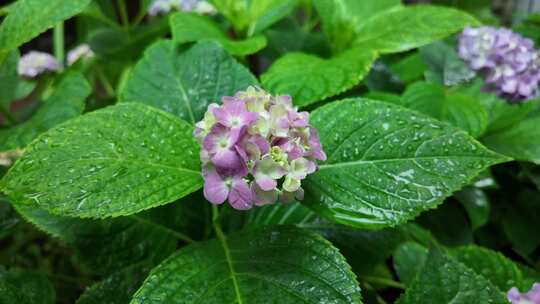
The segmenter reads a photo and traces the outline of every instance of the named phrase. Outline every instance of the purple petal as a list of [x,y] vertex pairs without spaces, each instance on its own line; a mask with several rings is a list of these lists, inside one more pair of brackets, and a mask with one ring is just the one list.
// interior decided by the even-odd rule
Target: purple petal
[[250,209],[253,205],[253,194],[251,189],[245,180],[241,178],[233,179],[232,186],[229,196],[229,202],[232,207],[239,210],[245,210]]
[[229,193],[229,189],[226,184],[226,183],[221,177],[215,170],[209,170],[205,173],[204,178],[205,180],[203,193],[206,199],[210,202],[214,204],[222,204],[226,200]]

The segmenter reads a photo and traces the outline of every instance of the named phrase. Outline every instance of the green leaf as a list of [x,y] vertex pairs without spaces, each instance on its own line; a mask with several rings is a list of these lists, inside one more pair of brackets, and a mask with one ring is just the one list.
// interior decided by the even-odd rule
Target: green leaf
[[488,150],[464,132],[425,116],[398,106],[375,101],[360,99],[349,99],[330,103],[312,112],[311,119],[312,124],[319,132],[323,148],[328,156],[328,160],[320,166],[320,170],[307,178],[304,184],[306,192],[305,204],[312,208],[320,215],[338,223],[367,228],[378,228],[397,225],[413,218],[423,211],[434,207],[441,203],[443,199],[467,184],[470,180],[487,167],[508,159]]
[[133,295],[141,285],[151,269],[150,264],[146,263],[141,264],[136,264],[118,272],[114,273],[103,280],[93,285],[86,290],[77,301],[76,304],[101,304],[105,303],[110,304],[124,304],[129,303]]
[[340,250],[354,270],[358,274],[367,274],[373,271],[376,266],[384,262],[392,253],[399,244],[406,240],[406,233],[405,229],[386,229],[374,231],[361,230],[329,222],[319,217],[311,210],[299,203],[294,203],[290,204],[277,204],[265,206],[251,210],[247,213],[245,227],[255,227],[267,225],[275,225],[290,224],[305,229],[311,230],[320,234],[327,239]]
[[12,233],[14,229],[20,221],[20,218],[12,207],[7,199],[0,194],[0,240],[8,236]]
[[101,27],[89,33],[88,42],[92,50],[99,56],[106,58],[106,60],[114,59],[122,61],[131,59],[136,60],[139,58],[147,46],[160,38],[170,33],[169,23],[167,18],[163,18],[151,23],[137,26],[127,32],[122,28]]
[[75,72],[70,72],[63,77],[54,89],[53,93],[46,99],[36,113],[27,121],[10,129],[0,130],[0,151],[5,151],[23,148],[39,135],[45,132],[51,128],[63,122],[80,115],[83,111],[85,107],[85,101],[91,92],[91,87],[82,74]]
[[15,303],[20,304],[35,304],[30,301],[24,290],[20,290],[11,284],[0,280],[0,303],[5,304]]
[[120,217],[112,219],[99,220],[83,219],[54,215],[36,206],[16,206],[17,211],[28,221],[40,229],[66,242],[76,249],[77,256],[80,263],[94,273],[101,274],[108,274],[133,264],[143,261],[151,261],[156,264],[174,252],[178,240],[172,232],[140,215],[134,215],[130,217]]
[[434,250],[429,255],[426,261],[425,265],[411,285],[396,303],[401,304],[446,303],[486,303],[499,304],[508,303],[503,294],[496,287],[483,277],[464,265],[454,260],[450,257],[438,251]]
[[351,49],[335,57],[329,59],[325,59],[312,55],[301,53],[290,53],[277,60],[273,64],[268,71],[261,76],[262,83],[265,88],[273,93],[291,95],[295,104],[301,107],[306,106],[329,97],[337,95],[357,85],[367,74],[377,56],[377,54],[369,49]]
[[513,249],[521,255],[526,257],[534,252],[538,248],[540,247],[540,234],[530,232],[535,230],[540,220],[540,195],[537,191],[523,190],[514,199],[511,206],[505,214],[502,221],[504,232],[512,245]]
[[451,200],[447,200],[444,204],[440,205],[437,209],[431,210],[422,214],[416,221],[433,234],[440,243],[451,247],[470,244],[473,240],[472,230],[468,220],[467,215],[463,207],[455,201]]
[[354,39],[356,30],[374,16],[390,8],[400,5],[401,0],[364,0],[360,1],[356,0],[314,0],[314,5],[321,18],[323,30],[331,42],[333,49],[337,52],[341,51],[347,48]]
[[233,40],[226,35],[218,26],[216,23],[207,17],[181,12],[179,12],[170,17],[170,22],[174,41],[178,43],[183,43],[207,40],[213,40],[219,42],[231,55],[243,56],[255,53],[264,48],[267,42],[265,36],[259,35],[243,40]]
[[413,242],[405,242],[398,247],[393,256],[393,262],[394,268],[401,282],[408,286],[412,283],[415,278],[417,274],[423,267],[427,259],[429,252],[427,248],[417,243]]
[[247,0],[210,0],[213,5],[232,23],[237,33],[245,33],[249,36],[259,33],[277,21],[290,14],[297,4],[298,0],[259,0],[255,1]]
[[384,53],[391,53],[402,52],[422,46],[443,38],[460,31],[466,26],[479,25],[479,23],[475,18],[464,12],[455,9],[426,5],[413,5],[415,6],[398,7],[376,15],[358,29],[355,44],[367,46],[371,49]]
[[271,299],[275,303],[361,303],[360,294],[355,278],[344,259],[330,243],[316,234],[293,227],[283,226],[257,228],[218,239],[191,245],[184,248],[153,270],[141,288],[133,297],[132,304],[143,303],[185,303],[186,299],[208,303],[264,303]]
[[473,137],[478,137],[486,130],[488,123],[488,115],[483,106],[473,97],[463,94],[450,92],[446,92],[444,87],[438,84],[423,82],[419,82],[409,86],[403,95],[401,105],[421,112],[443,121],[446,121],[457,127],[466,131]]
[[530,100],[525,103],[517,104],[510,104],[493,93],[487,93],[482,90],[483,82],[477,77],[471,84],[461,86],[456,88],[456,93],[465,94],[475,98],[481,103],[487,112],[489,117],[489,124],[487,129],[485,135],[507,130],[526,118],[534,109],[538,108],[540,103],[540,99],[536,99]]
[[536,111],[516,124],[504,130],[495,133],[491,133],[482,138],[482,142],[491,149],[505,155],[515,158],[516,160],[529,161],[540,165],[540,130],[538,127],[540,123],[540,111]]
[[220,103],[221,96],[232,96],[238,91],[257,84],[257,80],[248,70],[229,55],[217,44],[212,42],[200,42],[184,52],[179,52],[173,41],[160,41],[147,49],[144,56],[134,68],[120,93],[120,102],[135,102],[147,104],[171,113],[193,124],[201,119],[210,103]]
[[136,103],[128,103],[109,107],[79,117],[57,127],[44,134],[26,148],[25,153],[3,178],[0,186],[13,203],[19,205],[35,204],[54,214],[68,216],[101,218],[132,214],[147,209],[172,202],[200,188],[202,184],[200,173],[200,162],[197,156],[199,147],[192,137],[193,126],[169,114],[149,106]]
[[17,66],[19,59],[19,54],[17,50],[10,53],[2,63],[0,59],[0,107],[7,108],[10,103],[15,99],[16,95],[18,80]]
[[484,191],[480,189],[473,187],[467,187],[455,194],[456,199],[463,205],[468,214],[471,224],[473,230],[479,228],[483,226],[488,222],[490,214],[490,204],[489,199]]
[[450,251],[456,260],[462,263],[477,273],[482,275],[503,292],[509,291],[512,287],[517,287],[521,290],[529,290],[532,284],[526,280],[523,274],[516,263],[497,252],[477,246],[472,245],[470,246],[461,247]]
[[[48,279],[47,276],[41,273],[32,271],[16,270],[9,271],[0,271],[0,294],[5,294],[2,290],[2,285],[9,285],[22,292],[25,296],[20,299],[24,298],[28,299],[28,303],[35,304],[54,304],[56,299],[54,287]],[[2,295],[0,295],[0,303],[21,303],[16,301],[15,302],[16,297],[6,302],[2,301]]]
[[408,84],[419,80],[423,78],[426,71],[428,67],[424,62],[421,57],[420,53],[417,51],[405,56],[394,62],[389,62],[389,69],[395,74],[396,74],[403,83]]
[[79,13],[92,1],[90,0],[72,0],[68,1],[62,0],[18,0],[10,10],[10,12],[0,26],[0,56],[16,48],[22,44],[29,41],[40,34],[58,23]]
[[420,53],[423,60],[429,67],[429,69],[426,73],[426,77],[428,81],[441,84],[448,86],[455,85],[470,80],[475,77],[476,73],[471,69],[469,67],[466,62],[459,57],[455,47],[455,41],[452,41],[454,44],[446,43],[442,41],[438,41],[420,48]]

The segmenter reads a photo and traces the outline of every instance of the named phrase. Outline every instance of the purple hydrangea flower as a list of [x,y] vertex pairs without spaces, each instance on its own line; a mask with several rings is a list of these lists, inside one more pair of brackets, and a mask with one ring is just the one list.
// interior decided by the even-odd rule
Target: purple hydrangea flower
[[93,52],[88,44],[82,44],[68,52],[67,57],[67,64],[70,66],[76,62],[80,59],[85,58],[91,58],[95,56],[94,52]]
[[540,304],[540,283],[536,283],[532,286],[531,290],[526,293],[520,293],[518,289],[514,287],[508,291],[507,296],[508,300],[513,304]]
[[203,165],[204,195],[211,203],[220,204],[227,200],[234,208],[242,210],[257,206],[279,202],[289,202],[295,199],[303,199],[304,192],[300,183],[308,175],[317,170],[317,160],[324,161],[326,157],[316,130],[309,125],[309,112],[299,112],[293,105],[290,96],[273,96],[260,89],[252,87],[238,93],[232,97],[223,97],[223,105],[210,104],[203,120],[197,123],[193,134],[202,146],[200,158]]
[[21,57],[18,64],[18,74],[22,77],[33,78],[43,73],[48,72],[53,72],[61,70],[62,66],[56,59],[55,57],[50,54],[42,52],[34,51],[30,51],[30,52]]
[[198,14],[212,14],[217,13],[215,9],[209,2],[202,0],[154,0],[149,9],[147,13],[151,16],[155,16],[161,14],[166,14],[173,10],[177,10],[189,12],[194,12]]
[[529,99],[537,95],[540,78],[540,53],[534,49],[533,41],[504,28],[484,27],[477,28],[466,28],[459,37],[459,56],[467,62],[472,69],[480,73],[485,78],[486,84],[485,89],[496,93],[500,96],[514,102]]

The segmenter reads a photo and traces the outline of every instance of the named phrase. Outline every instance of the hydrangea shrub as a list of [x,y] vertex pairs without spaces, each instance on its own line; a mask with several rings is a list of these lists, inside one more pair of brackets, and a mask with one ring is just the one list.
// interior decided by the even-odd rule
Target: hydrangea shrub
[[405,304],[440,303],[540,303],[540,237],[535,233],[540,219],[540,115],[539,106],[540,60],[540,27],[535,16],[510,22],[490,13],[486,2],[435,1],[428,5],[396,0],[324,0],[302,1],[276,0],[112,0],[16,0],[0,9],[0,303],[87,303],[134,304],[217,303]]

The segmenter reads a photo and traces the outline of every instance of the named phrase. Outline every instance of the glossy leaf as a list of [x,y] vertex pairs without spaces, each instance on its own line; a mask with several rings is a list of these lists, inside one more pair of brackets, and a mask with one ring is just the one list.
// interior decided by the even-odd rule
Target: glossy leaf
[[51,128],[63,122],[80,115],[83,111],[85,107],[85,101],[91,92],[90,84],[86,81],[83,75],[72,71],[61,79],[55,88],[51,96],[46,99],[36,113],[27,121],[10,129],[0,130],[0,151],[5,151],[23,148],[39,135],[45,132]]
[[377,54],[369,49],[352,49],[329,59],[325,59],[312,55],[301,53],[290,53],[275,61],[268,71],[261,76],[261,80],[264,88],[274,93],[291,95],[295,104],[300,107],[309,105],[316,102],[339,94],[357,85],[367,74],[376,58]]
[[465,133],[435,120],[398,106],[362,99],[349,99],[331,103],[314,111],[311,118],[312,125],[318,129],[323,147],[328,156],[328,160],[320,166],[320,170],[306,179],[305,183],[306,197],[303,202],[328,219],[344,224],[368,228],[379,228],[399,224],[415,217],[421,212],[436,206],[445,198],[465,185],[480,172],[491,165],[508,160],[503,157],[488,150]]
[[323,30],[331,42],[334,50],[338,52],[345,49],[354,39],[356,31],[359,27],[366,23],[369,19],[386,10],[401,4],[400,0],[364,0],[360,1],[356,0],[315,0],[314,5],[321,18]]
[[358,29],[355,44],[363,45],[383,53],[393,53],[405,51],[422,46],[443,38],[460,31],[466,26],[476,25],[480,24],[475,18],[464,12],[455,9],[449,8],[425,5],[413,5],[415,6],[397,7],[394,9],[388,10],[369,19],[369,21]]
[[198,157],[198,146],[192,137],[193,126],[167,113],[151,107],[135,103],[129,103],[110,107],[87,114],[55,128],[41,136],[28,147],[23,157],[15,164],[1,181],[0,186],[14,204],[23,205],[35,204],[53,214],[69,216],[101,218],[132,214],[143,210],[172,202],[200,188],[202,184]]
[[174,41],[180,43],[194,42],[206,40],[211,40],[219,42],[227,51],[233,55],[243,56],[255,53],[266,46],[266,37],[259,35],[243,40],[234,40],[230,38],[220,29],[216,23],[207,17],[195,15],[187,13],[180,12],[173,15],[170,19],[173,37]]
[[456,261],[450,257],[438,251],[433,250],[429,255],[426,261],[425,265],[405,293],[396,303],[401,304],[446,303],[488,303],[499,304],[508,303],[505,297],[496,287],[483,277],[464,265]]
[[361,303],[359,289],[353,275],[344,259],[330,243],[316,234],[292,227],[284,226],[258,228],[238,233],[215,240],[194,244],[184,248],[154,269],[139,291],[133,297],[132,304],[145,303],[185,303],[195,301],[203,301],[207,303],[261,303],[271,299],[276,303]]
[[439,85],[425,82],[418,82],[408,87],[406,91],[403,95],[401,105],[421,112],[443,121],[446,121],[457,127],[466,131],[474,137],[480,136],[486,129],[488,125],[488,114],[482,105],[474,98],[467,95],[445,91],[444,87]]
[[10,14],[5,18],[0,26],[0,58],[3,55],[35,37],[58,23],[79,13],[92,1],[90,0],[72,0],[68,1],[62,0],[19,0],[10,10]]
[[144,58],[140,60],[131,73],[120,94],[120,102],[135,102],[147,104],[171,113],[193,124],[201,119],[210,103],[221,103],[221,96],[232,96],[238,91],[257,84],[257,80],[248,70],[229,55],[218,45],[212,42],[202,42],[181,53],[172,41],[160,41],[147,49]]

